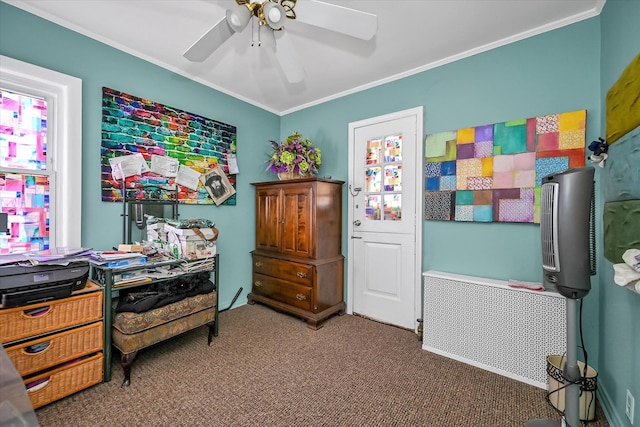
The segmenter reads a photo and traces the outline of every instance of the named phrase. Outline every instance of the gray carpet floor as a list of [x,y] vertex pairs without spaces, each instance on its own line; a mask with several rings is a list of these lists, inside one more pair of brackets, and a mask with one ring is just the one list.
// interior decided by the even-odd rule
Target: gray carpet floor
[[[561,419],[545,398],[545,390],[450,359],[421,349],[421,342],[414,333],[352,315],[331,317],[320,330],[312,331],[301,320],[260,305],[246,305],[220,313],[220,335],[207,347],[207,327],[202,327],[140,352],[132,370],[132,384],[127,388],[120,388],[123,376],[117,352],[114,356],[113,379],[38,409],[36,413],[42,426],[315,426],[478,426],[504,427],[523,426],[528,420],[538,418]],[[595,421],[586,425],[594,427],[609,426],[599,406]]]

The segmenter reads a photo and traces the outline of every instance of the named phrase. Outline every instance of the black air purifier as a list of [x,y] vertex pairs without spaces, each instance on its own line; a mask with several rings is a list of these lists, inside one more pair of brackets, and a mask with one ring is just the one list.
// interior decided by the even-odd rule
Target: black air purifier
[[565,170],[542,178],[540,212],[543,274],[545,286],[553,285],[561,295],[567,298],[580,299],[590,291],[590,276],[595,274],[595,266],[594,177],[594,169],[585,167]]

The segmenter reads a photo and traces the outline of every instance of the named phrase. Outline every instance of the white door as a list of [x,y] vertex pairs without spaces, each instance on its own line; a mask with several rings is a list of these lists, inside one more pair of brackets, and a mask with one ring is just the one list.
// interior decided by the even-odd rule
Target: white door
[[412,109],[349,124],[349,170],[348,261],[347,312],[360,315],[408,329],[416,330],[421,305],[421,259],[422,155],[422,135],[423,107]]

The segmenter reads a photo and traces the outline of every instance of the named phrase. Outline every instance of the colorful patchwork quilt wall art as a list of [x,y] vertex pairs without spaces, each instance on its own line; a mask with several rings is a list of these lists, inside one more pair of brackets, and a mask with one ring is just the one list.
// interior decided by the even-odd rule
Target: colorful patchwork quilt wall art
[[494,222],[539,223],[540,188],[542,178],[548,174],[585,165],[586,127],[586,110],[576,111],[486,125],[427,135],[425,141],[425,220]]
[[[199,178],[219,166],[224,172],[233,188],[235,188],[235,172],[228,166],[232,158],[235,162],[237,127],[105,87],[103,91],[102,105],[101,152],[101,188],[103,201],[122,201],[122,178],[126,179],[126,189],[140,191],[140,197],[145,197],[148,188],[154,188],[152,197],[161,199],[175,197],[173,189],[177,184],[179,204],[214,204],[204,185],[199,184]],[[132,159],[133,163],[127,160],[127,164],[137,166],[137,171],[125,173],[118,169],[118,160]],[[228,205],[236,205],[236,195],[234,194],[222,203]],[[134,164],[138,158],[140,165]]]

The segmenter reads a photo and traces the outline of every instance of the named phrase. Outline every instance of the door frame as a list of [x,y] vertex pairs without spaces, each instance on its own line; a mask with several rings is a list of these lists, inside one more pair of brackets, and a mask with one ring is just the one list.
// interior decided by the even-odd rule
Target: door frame
[[[416,116],[416,130],[415,177],[416,192],[420,195],[420,201],[415,203],[415,228],[414,232],[415,240],[415,268],[413,281],[414,285],[414,331],[417,332],[418,324],[417,319],[422,318],[422,245],[422,229],[423,221],[422,217],[423,197],[423,178],[424,138],[423,134],[424,124],[424,106],[417,107],[349,123],[348,132],[349,151],[348,162],[347,203],[348,207],[347,232],[347,299],[346,310],[347,314],[353,314],[354,299],[354,271],[353,266],[354,246],[352,237],[354,233],[352,191],[351,183],[355,180],[353,167],[355,146],[355,130],[360,127],[367,126],[382,122],[394,120],[409,116]],[[403,215],[407,214],[403,210]]]

